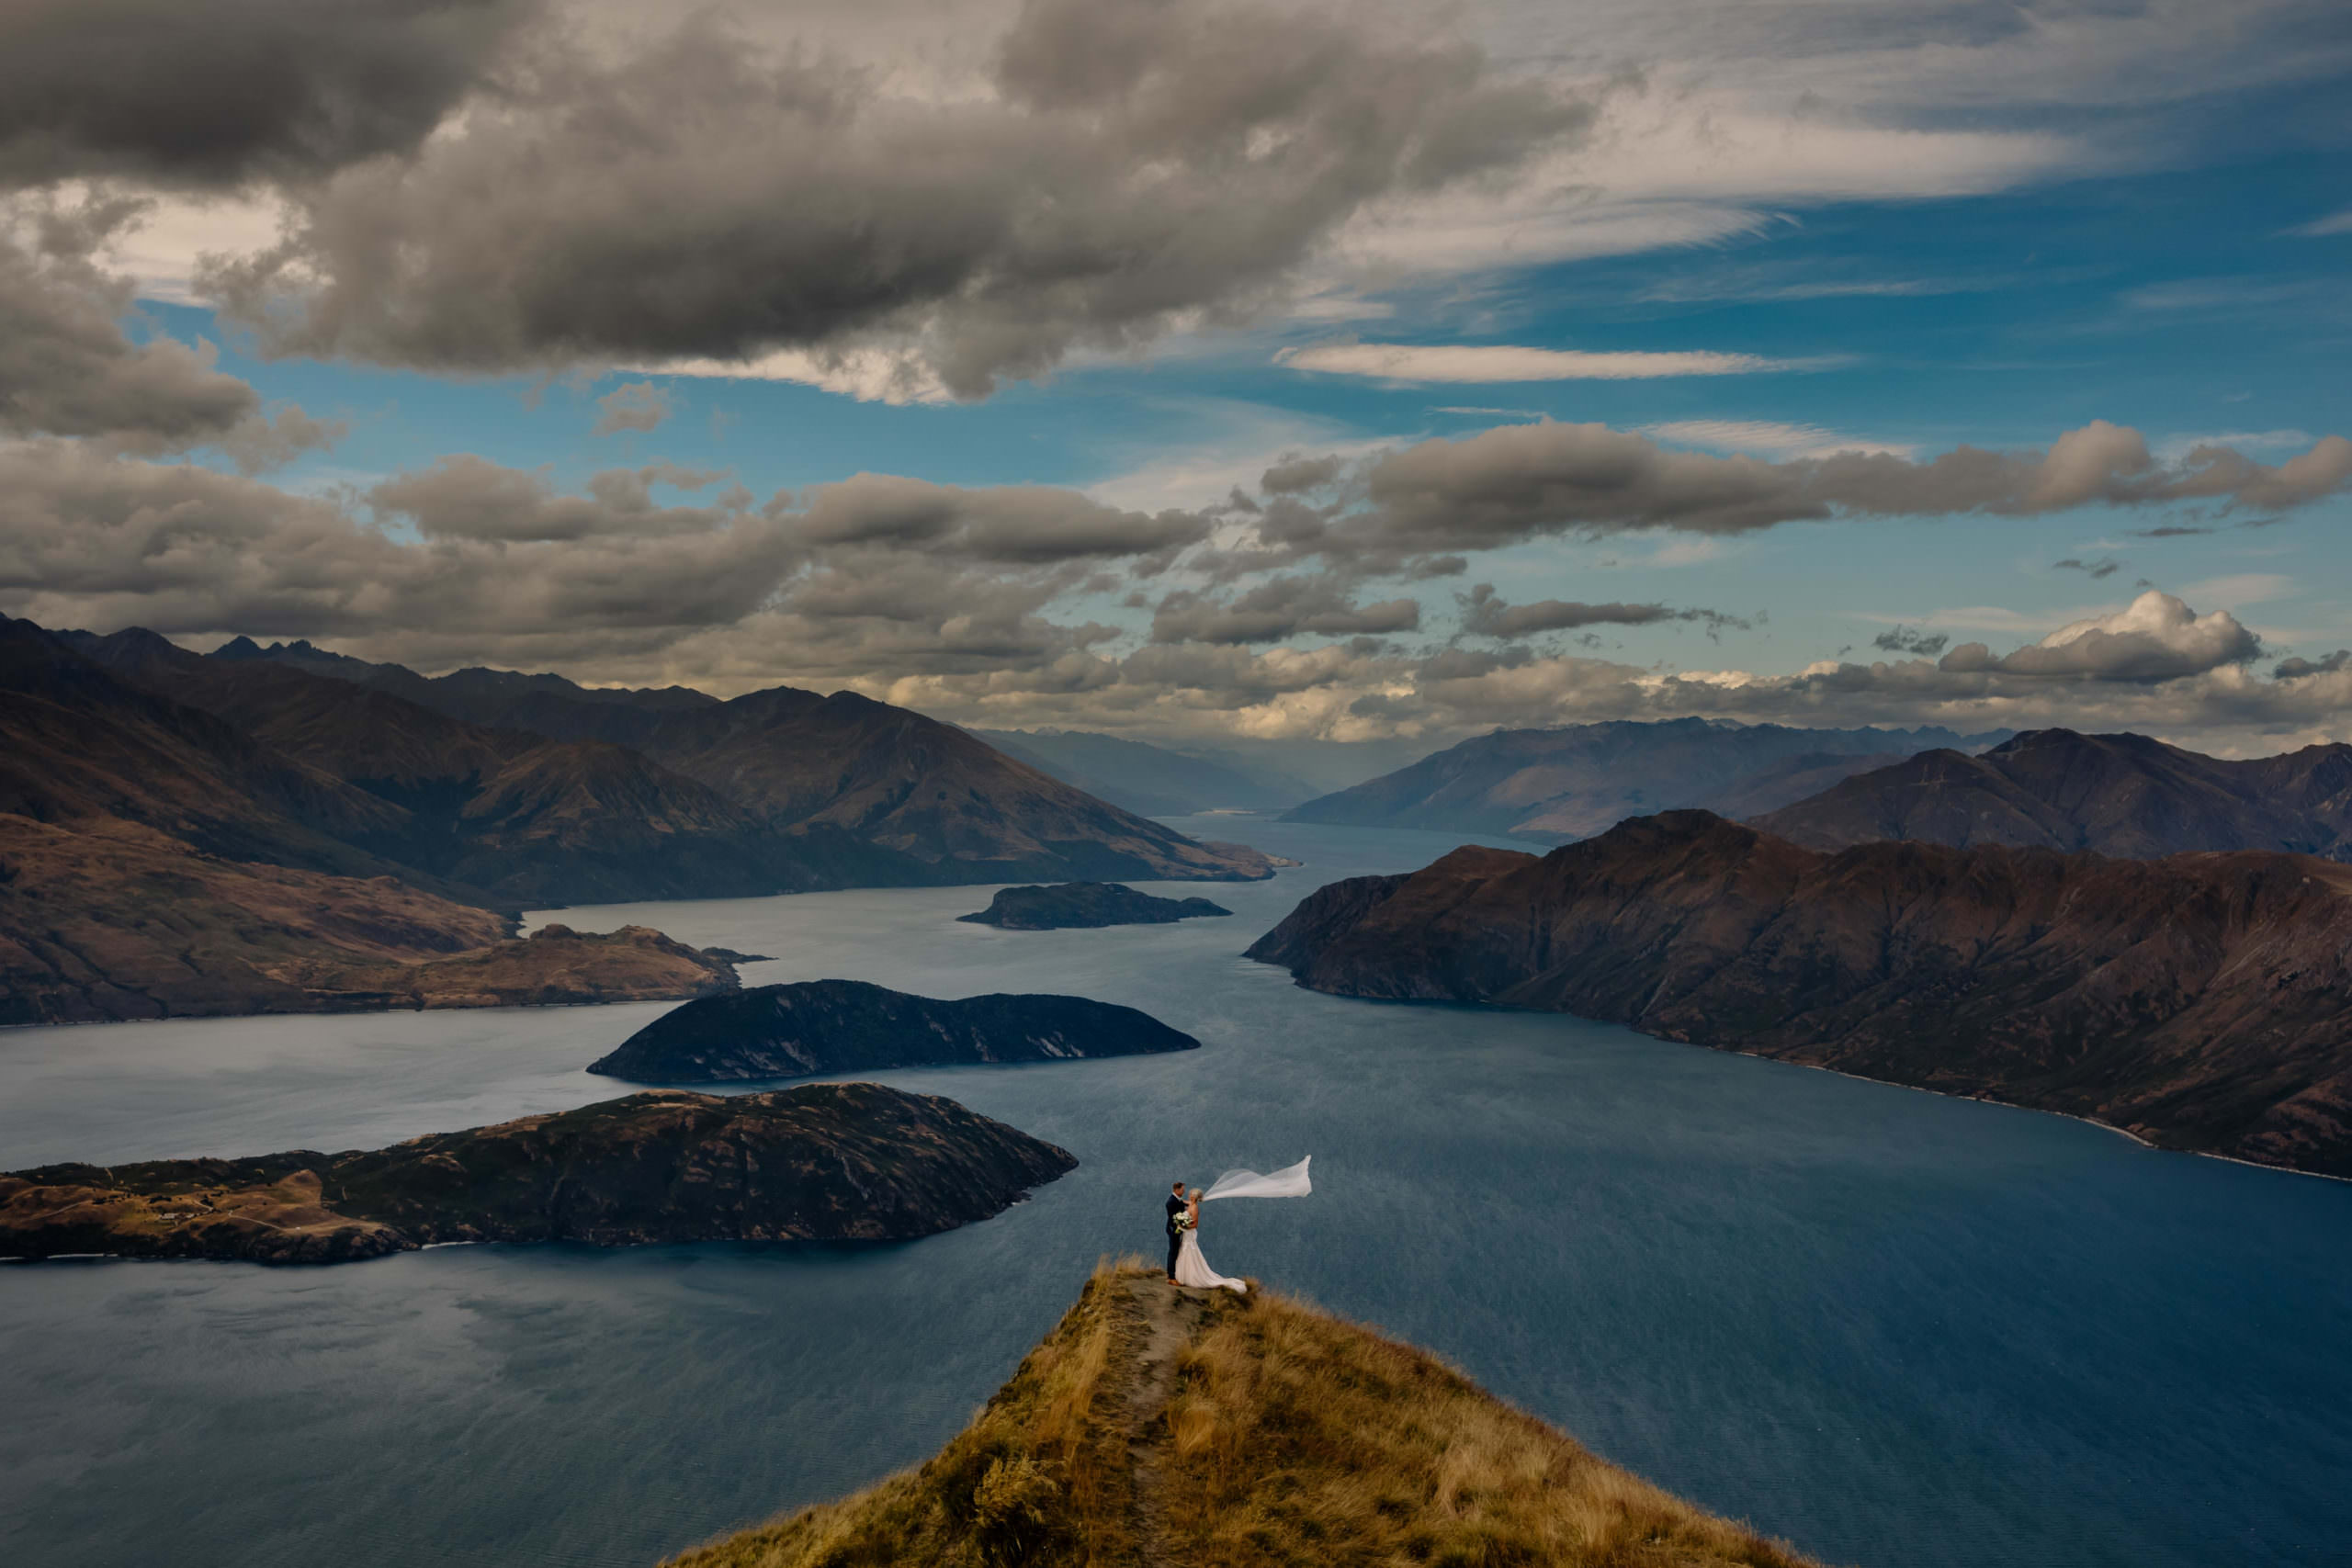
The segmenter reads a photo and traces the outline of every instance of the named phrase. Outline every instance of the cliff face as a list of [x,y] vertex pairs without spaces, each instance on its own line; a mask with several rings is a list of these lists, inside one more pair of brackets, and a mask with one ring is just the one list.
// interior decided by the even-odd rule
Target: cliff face
[[1150,1269],[1098,1268],[1073,1307],[964,1431],[925,1462],[845,1500],[800,1511],[672,1559],[673,1568],[972,1568],[976,1565],[1185,1564],[1185,1568],[1263,1568],[1269,1564],[1542,1564],[1555,1568],[1806,1568],[1795,1551],[1683,1502],[1594,1456],[1564,1433],[1501,1402],[1429,1354],[1276,1294],[1175,1292]]
[[1498,1003],[1620,1021],[1652,1034],[2091,1117],[2161,1145],[2322,1172],[2352,1175],[2352,872],[2315,859],[2254,852],[2133,862],[2041,851],[1878,842],[1826,855],[1703,812],[1644,818],[1543,857],[1464,849],[1410,876],[1338,883],[1307,899],[1248,954],[1286,966],[1308,987],[1359,997]]
[[1997,737],[1962,737],[1948,730],[1812,729],[1767,725],[1729,726],[1691,718],[1660,722],[1623,721],[1491,733],[1430,755],[1410,766],[1297,807],[1285,816],[1288,820],[1516,836],[1561,841],[1598,833],[1630,815],[1735,800],[1747,812],[1792,802],[1839,777],[1840,758],[1852,757],[1855,769],[1930,747],[1964,747]]
[[1193,1049],[1200,1042],[1136,1010],[1069,996],[995,994],[952,1001],[922,998],[861,982],[824,980],[758,987],[684,1004],[647,1025],[587,1070],[639,1081],[671,1082],[734,1081],[904,1066],[1069,1059]]
[[1832,850],[1875,840],[1907,839],[1955,845],[2007,844],[2143,858],[2201,851],[2270,850],[2352,861],[2352,745],[2320,745],[2269,758],[2238,761],[2211,758],[2132,734],[2094,735],[2055,729],[2025,733],[1977,757],[1935,750],[1843,781],[1819,794],[1755,818],[1757,827],[1810,847]]
[[442,1242],[571,1240],[603,1246],[712,1240],[884,1240],[922,1236],[989,1217],[1077,1165],[1069,1154],[944,1100],[865,1084],[815,1085],[736,1099],[656,1090],[565,1112],[409,1141],[384,1150],[327,1155],[306,1150],[246,1159],[161,1161],[114,1167],[59,1165],[0,1176],[0,1256],[39,1258],[73,1253],[239,1258],[284,1263],[346,1261]]
[[1140,893],[1119,884],[1071,883],[1050,886],[1031,886],[1001,889],[986,910],[957,918],[962,921],[1026,931],[1169,923],[1193,918],[1230,916],[1231,911],[1204,898],[1168,899]]

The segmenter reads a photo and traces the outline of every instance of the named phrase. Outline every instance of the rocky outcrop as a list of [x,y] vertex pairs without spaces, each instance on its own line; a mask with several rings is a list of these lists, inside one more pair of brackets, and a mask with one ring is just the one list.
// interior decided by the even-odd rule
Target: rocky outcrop
[[1069,1153],[942,1099],[866,1084],[836,1084],[727,1098],[669,1090],[641,1093],[570,1111],[408,1141],[383,1150],[325,1154],[304,1150],[252,1158],[157,1161],[111,1167],[59,1165],[0,1175],[0,1256],[38,1258],[66,1254],[238,1258],[277,1263],[336,1263],[440,1243],[573,1241],[601,1246],[718,1240],[892,1240],[922,1236],[989,1217],[1077,1166]]
[[986,910],[956,918],[961,921],[1022,931],[1171,923],[1187,919],[1228,916],[1233,912],[1204,898],[1169,899],[1144,894],[1119,884],[1070,883],[1053,886],[1027,886],[1001,889]]
[[2276,853],[2194,854],[2143,863],[2040,850],[1875,842],[1827,855],[1699,811],[1630,820],[1602,837],[1538,856],[1465,848],[1409,876],[1352,879],[1320,889],[1249,951],[1317,989],[1359,997],[1493,1003],[1615,1021],[1658,1036],[1834,1068],[1867,1077],[2064,1111],[2119,1126],[2151,1143],[2314,1171],[2352,1176],[2352,871],[2320,860]]
[[2022,734],[1978,756],[1935,750],[1845,780],[1820,793],[1755,818],[1756,826],[1811,848],[1833,850],[1876,840],[1908,839],[1956,845],[2009,844],[2142,858],[2202,851],[2270,850],[2352,861],[2352,745],[2326,743],[2268,758],[2236,761],[2212,758],[2134,734],[2088,735],[2053,728]]
[[1815,729],[1686,718],[1666,721],[1615,721],[1539,729],[1498,730],[1432,754],[1408,767],[1299,806],[1284,820],[1500,835],[1558,842],[1599,833],[1628,816],[1731,801],[1746,814],[1800,799],[1838,778],[1840,757],[1855,757],[1855,767],[1937,746],[1966,750],[2004,738],[2007,732],[1968,738],[1945,729]]
[[681,1006],[649,1024],[587,1070],[636,1081],[673,1083],[761,1079],[909,1066],[1073,1059],[1193,1049],[1200,1042],[1136,1010],[1075,997],[996,994],[955,1000],[930,999],[861,982],[832,979],[762,987]]

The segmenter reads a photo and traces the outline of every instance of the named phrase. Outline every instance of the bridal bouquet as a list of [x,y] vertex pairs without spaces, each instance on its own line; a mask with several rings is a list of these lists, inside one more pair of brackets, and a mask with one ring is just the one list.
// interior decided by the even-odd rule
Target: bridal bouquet
[[1180,1233],[1194,1228],[1196,1222],[1189,1213],[1180,1212],[1170,1217],[1170,1227],[1172,1233]]

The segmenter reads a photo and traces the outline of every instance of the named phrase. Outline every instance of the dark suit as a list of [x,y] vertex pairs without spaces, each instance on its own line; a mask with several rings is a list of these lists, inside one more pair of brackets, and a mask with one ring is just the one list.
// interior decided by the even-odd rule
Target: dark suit
[[1178,1218],[1187,1209],[1187,1201],[1171,1193],[1165,1204],[1168,1238],[1166,1272],[1171,1279],[1174,1275],[1182,1235],[1177,1224]]

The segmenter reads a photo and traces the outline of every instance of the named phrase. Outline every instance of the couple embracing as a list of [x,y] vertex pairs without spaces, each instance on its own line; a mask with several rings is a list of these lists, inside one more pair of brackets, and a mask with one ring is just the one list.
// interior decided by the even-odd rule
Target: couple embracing
[[1171,1283],[1193,1288],[1226,1288],[1245,1294],[1248,1287],[1243,1280],[1216,1274],[1206,1263],[1199,1247],[1198,1233],[1203,1190],[1194,1187],[1188,1194],[1183,1181],[1174,1181],[1165,1205],[1168,1237],[1167,1276]]

